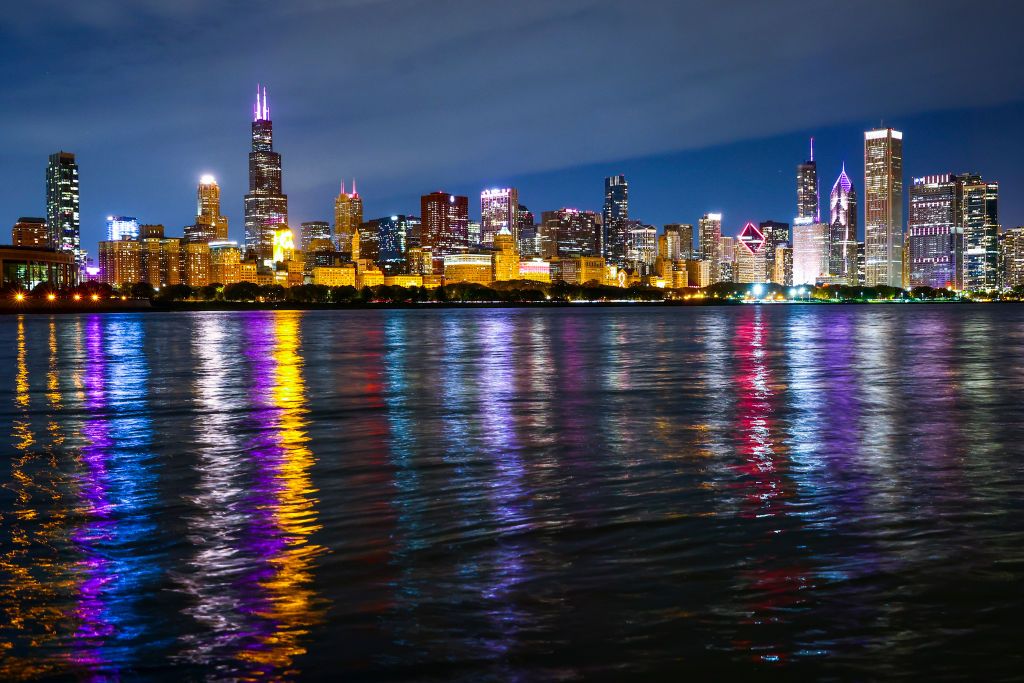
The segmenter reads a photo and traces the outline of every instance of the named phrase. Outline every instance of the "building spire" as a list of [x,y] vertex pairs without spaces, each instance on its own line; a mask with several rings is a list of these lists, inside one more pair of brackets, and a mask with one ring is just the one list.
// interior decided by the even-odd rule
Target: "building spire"
[[346,192],[345,180],[341,178],[340,185],[340,194],[344,195]]
[[267,99],[266,87],[264,85],[263,90],[263,107],[262,116],[263,120],[269,120],[269,107]]
[[812,135],[810,138],[810,157],[809,159],[812,163],[814,160],[814,138]]
[[352,195],[354,196],[358,196],[358,193],[356,187],[356,180],[353,176],[352,183]]

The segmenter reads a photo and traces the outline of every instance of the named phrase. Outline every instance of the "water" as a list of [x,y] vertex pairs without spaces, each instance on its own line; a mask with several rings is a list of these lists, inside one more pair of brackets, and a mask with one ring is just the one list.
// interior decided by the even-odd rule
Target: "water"
[[355,680],[625,680],[682,674],[849,678],[1018,678],[1024,570],[1024,305],[907,305],[205,313],[3,317],[0,321],[0,413],[4,429],[0,481],[0,678],[234,680],[344,677]]

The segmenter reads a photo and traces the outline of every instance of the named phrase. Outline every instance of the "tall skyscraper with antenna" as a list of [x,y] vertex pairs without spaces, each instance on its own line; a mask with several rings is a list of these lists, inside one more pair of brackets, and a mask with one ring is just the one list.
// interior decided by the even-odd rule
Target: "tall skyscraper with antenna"
[[820,210],[818,177],[816,165],[814,158],[814,141],[812,136],[810,143],[810,158],[797,166],[797,219],[808,219],[815,223],[820,222]]
[[844,163],[841,172],[830,193],[829,253],[829,275],[839,282],[853,286],[858,285],[857,264],[857,231],[858,227],[857,194],[852,182],[845,171]]
[[346,191],[345,181],[341,180],[340,191],[335,200],[335,222],[334,227],[336,246],[339,252],[348,253],[352,251],[351,246],[353,236],[358,230],[363,221],[363,203],[356,186],[356,181],[353,177],[351,194]]
[[255,255],[260,261],[273,259],[273,231],[282,225],[288,225],[288,198],[282,191],[282,170],[280,154],[273,151],[272,124],[266,90],[258,87],[256,101],[253,112],[252,135],[252,147],[249,156],[249,193],[244,197],[245,220],[245,241],[247,253]]

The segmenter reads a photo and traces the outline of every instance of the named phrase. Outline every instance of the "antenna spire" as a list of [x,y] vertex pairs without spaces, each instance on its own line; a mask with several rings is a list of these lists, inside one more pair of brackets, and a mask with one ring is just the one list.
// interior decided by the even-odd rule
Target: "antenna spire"
[[814,160],[814,138],[812,135],[810,138],[810,158],[809,160],[813,162]]
[[358,193],[356,187],[356,180],[353,176],[352,183],[352,192],[353,196],[358,196]]

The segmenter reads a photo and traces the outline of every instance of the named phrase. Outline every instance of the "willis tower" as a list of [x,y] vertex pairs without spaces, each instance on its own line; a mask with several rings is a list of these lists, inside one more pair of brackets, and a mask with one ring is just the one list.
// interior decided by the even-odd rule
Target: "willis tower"
[[273,257],[273,233],[279,227],[288,223],[287,196],[282,193],[282,171],[280,154],[273,151],[272,132],[272,122],[270,118],[266,90],[257,88],[257,95],[252,126],[252,150],[249,155],[249,192],[244,199],[245,225],[245,244],[247,253],[255,256],[261,263]]

